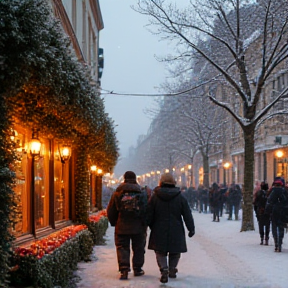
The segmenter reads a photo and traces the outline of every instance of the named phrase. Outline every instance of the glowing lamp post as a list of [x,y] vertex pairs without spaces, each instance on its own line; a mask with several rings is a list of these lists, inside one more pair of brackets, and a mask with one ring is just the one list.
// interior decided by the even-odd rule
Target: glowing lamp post
[[59,151],[62,162],[64,162],[64,163],[68,161],[69,160],[71,156],[71,152],[72,150],[70,146],[68,145],[63,145],[59,147]]
[[224,185],[226,185],[226,172],[230,167],[230,163],[229,162],[225,162],[223,165],[224,169],[224,176],[223,174],[224,178]]
[[31,218],[31,231],[34,236],[36,236],[35,209],[35,167],[35,157],[39,156],[40,155],[41,147],[41,143],[39,139],[38,138],[38,132],[35,128],[32,133],[32,138],[30,142],[29,143],[29,149],[28,151],[32,157],[31,164],[31,198],[30,202],[31,208],[30,212]]

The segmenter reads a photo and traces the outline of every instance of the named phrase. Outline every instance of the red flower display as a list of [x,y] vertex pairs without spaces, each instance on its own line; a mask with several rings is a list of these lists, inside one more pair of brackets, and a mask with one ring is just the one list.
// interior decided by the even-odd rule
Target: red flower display
[[81,231],[87,229],[87,225],[75,225],[67,227],[66,227],[52,234],[51,234],[47,237],[36,241],[31,244],[30,247],[18,247],[13,251],[17,254],[22,257],[26,256],[27,255],[33,255],[40,259],[46,254],[48,254],[52,253],[55,249],[59,247],[68,240],[74,237]]
[[103,217],[107,217],[107,213],[106,209],[104,209],[100,211],[95,214],[94,214],[90,216],[89,217],[89,221],[92,222],[99,222],[99,220]]

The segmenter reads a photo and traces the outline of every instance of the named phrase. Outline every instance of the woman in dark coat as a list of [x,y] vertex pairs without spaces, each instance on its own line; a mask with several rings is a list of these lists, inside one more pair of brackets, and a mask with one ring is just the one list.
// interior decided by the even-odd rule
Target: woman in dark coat
[[193,217],[187,201],[178,187],[175,187],[176,182],[170,173],[166,173],[161,176],[159,185],[154,189],[154,193],[149,201],[147,209],[147,223],[151,230],[149,240],[148,249],[154,250],[156,254],[156,258],[161,274],[160,282],[164,283],[168,283],[168,276],[171,278],[176,278],[177,268],[181,253],[187,252],[185,232],[183,221],[183,219],[189,232],[188,236],[191,237],[195,234],[195,229]]

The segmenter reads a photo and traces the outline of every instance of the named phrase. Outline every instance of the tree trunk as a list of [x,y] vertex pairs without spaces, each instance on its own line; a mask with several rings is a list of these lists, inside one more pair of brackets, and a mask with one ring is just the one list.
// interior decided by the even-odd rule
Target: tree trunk
[[204,153],[202,153],[203,163],[203,183],[204,187],[208,189],[209,187],[209,157]]
[[242,224],[241,231],[247,231],[254,230],[253,209],[253,199],[254,177],[254,142],[255,124],[243,127],[243,131],[245,144],[244,153],[244,175],[243,198],[243,203],[242,210],[243,208]]

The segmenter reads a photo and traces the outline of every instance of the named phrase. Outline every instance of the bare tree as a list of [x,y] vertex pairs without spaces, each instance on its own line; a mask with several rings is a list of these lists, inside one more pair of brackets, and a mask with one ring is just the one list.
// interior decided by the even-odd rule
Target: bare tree
[[[287,70],[287,64],[288,48],[287,44],[288,36],[287,30],[288,14],[286,0],[208,0],[204,1],[200,0],[190,1],[190,7],[182,11],[171,5],[165,5],[168,1],[160,0],[138,0],[138,6],[133,8],[138,12],[148,16],[153,27],[162,38],[169,39],[181,47],[181,52],[174,59],[184,57],[194,63],[199,59],[207,63],[206,69],[214,70],[214,75],[211,79],[211,86],[221,84],[230,97],[224,101],[212,88],[209,97],[214,103],[229,112],[238,123],[242,129],[244,137],[244,161],[243,214],[241,231],[254,230],[253,213],[253,188],[254,154],[254,137],[257,124],[265,118],[270,116],[271,108],[282,98],[286,96],[288,88],[275,92],[274,97],[264,99],[264,92],[274,74],[281,69]],[[233,105],[237,100],[240,105]]]

